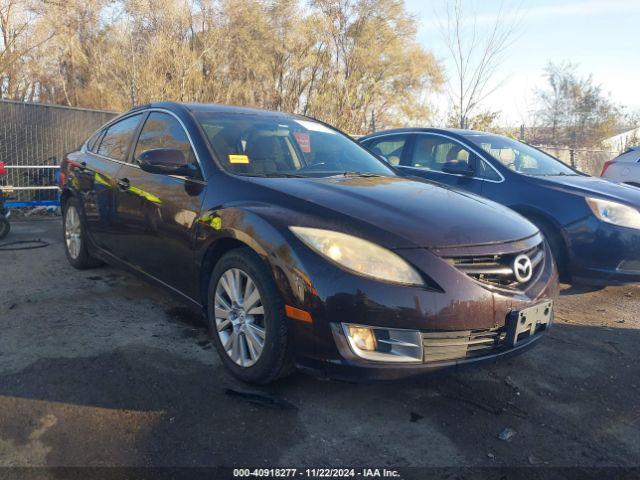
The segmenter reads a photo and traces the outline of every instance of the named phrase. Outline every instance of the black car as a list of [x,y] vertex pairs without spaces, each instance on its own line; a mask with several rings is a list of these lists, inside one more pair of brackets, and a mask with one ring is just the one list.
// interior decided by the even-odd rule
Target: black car
[[540,150],[521,142],[504,136],[469,130],[425,128],[407,128],[380,132],[361,138],[360,142],[373,152],[384,157],[406,175],[428,179],[479,195],[509,207],[537,225],[549,242],[563,280],[598,285],[640,282],[640,189],[630,186],[616,184],[583,174]]
[[106,262],[133,270],[205,310],[213,342],[228,370],[247,382],[268,382],[290,371],[295,366],[321,374],[366,378],[408,375],[507,355],[529,346],[547,330],[553,316],[552,301],[557,292],[557,275],[550,253],[535,225],[498,204],[425,182],[407,179],[351,139],[327,125],[304,117],[251,109],[210,105],[159,103],[137,108],[108,123],[62,162],[60,175],[66,254],[73,267],[86,268]]

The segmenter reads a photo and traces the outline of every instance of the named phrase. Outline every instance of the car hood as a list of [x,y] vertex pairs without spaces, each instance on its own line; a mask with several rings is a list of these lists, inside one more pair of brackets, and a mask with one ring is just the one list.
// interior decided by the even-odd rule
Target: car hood
[[459,246],[509,242],[528,237],[537,233],[537,228],[519,215],[503,206],[480,197],[430,183],[398,177],[341,177],[323,178],[252,178],[251,181],[299,200],[309,202],[335,212],[328,214],[340,222],[339,214],[363,221],[404,240],[387,247],[394,248]]
[[559,190],[584,196],[594,196],[608,199],[640,207],[640,188],[608,181],[597,177],[583,176],[548,176],[543,177],[530,177],[536,184]]

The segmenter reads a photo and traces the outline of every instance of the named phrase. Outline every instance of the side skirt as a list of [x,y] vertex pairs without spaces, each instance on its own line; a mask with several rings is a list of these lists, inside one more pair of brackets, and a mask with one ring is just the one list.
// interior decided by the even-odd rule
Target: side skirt
[[121,259],[99,247],[92,245],[91,254],[108,264],[121,269],[126,270],[154,284],[158,285],[177,297],[188,302],[204,311],[204,306],[198,301],[189,296],[152,275],[149,274],[137,267]]

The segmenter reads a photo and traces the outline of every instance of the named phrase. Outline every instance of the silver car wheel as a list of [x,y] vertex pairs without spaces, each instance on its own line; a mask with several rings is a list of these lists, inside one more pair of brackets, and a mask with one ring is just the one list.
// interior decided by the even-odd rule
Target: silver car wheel
[[66,209],[65,220],[65,241],[67,250],[72,259],[76,259],[80,256],[82,239],[81,236],[81,228],[80,217],[75,206],[71,205]]
[[252,278],[243,270],[236,268],[231,268],[222,274],[216,286],[214,303],[216,328],[223,347],[228,356],[238,365],[242,367],[250,367],[258,361],[264,348],[266,333],[266,327],[264,306],[257,287]]

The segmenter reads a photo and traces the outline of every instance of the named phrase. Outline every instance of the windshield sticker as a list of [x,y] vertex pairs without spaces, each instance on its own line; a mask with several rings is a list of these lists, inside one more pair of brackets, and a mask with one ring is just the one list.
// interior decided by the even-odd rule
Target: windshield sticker
[[332,134],[336,134],[336,132],[321,124],[316,122],[300,120],[295,120],[297,123],[307,130],[317,132]]
[[248,164],[250,163],[249,158],[247,155],[230,155],[232,154],[228,155],[229,161],[230,163],[235,164]]
[[303,153],[311,153],[310,135],[305,132],[294,132],[293,134],[299,146]]

